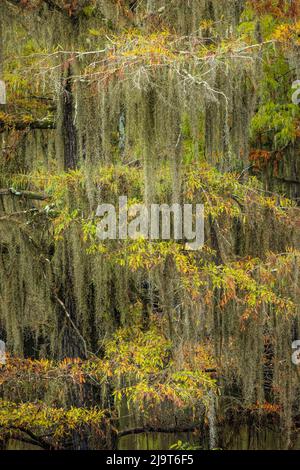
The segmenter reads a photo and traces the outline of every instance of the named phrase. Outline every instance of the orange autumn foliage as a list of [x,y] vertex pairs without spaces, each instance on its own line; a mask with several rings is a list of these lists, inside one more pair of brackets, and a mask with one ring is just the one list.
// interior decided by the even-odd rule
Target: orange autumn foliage
[[300,15],[300,4],[299,0],[249,0],[248,4],[249,3],[251,7],[257,14],[261,15],[270,14],[277,17],[288,18],[297,20]]

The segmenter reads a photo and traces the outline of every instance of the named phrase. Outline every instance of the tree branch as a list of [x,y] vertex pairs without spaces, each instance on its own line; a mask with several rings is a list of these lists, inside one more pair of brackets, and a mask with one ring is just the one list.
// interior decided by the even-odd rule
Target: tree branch
[[59,297],[54,293],[53,294],[54,299],[58,302],[65,314],[70,323],[78,336],[81,340],[84,348],[84,351],[85,357],[88,357],[87,345],[85,340],[77,327],[71,317],[65,305]]
[[[44,439],[41,437],[37,436],[30,430],[22,427],[14,426],[9,426],[8,430],[9,429],[15,430],[25,434],[32,440],[31,443],[37,445],[38,445],[46,450],[51,450],[56,447],[54,446],[49,443]],[[17,434],[12,438],[24,441],[23,437],[18,438]]]
[[34,208],[32,209],[21,211],[10,213],[4,216],[2,216],[0,217],[0,221],[7,220],[8,220],[12,217],[20,216],[29,214],[30,213],[35,213],[39,212],[38,209]]
[[34,120],[30,122],[26,122],[21,120],[11,121],[10,120],[6,121],[0,119],[0,133],[5,131],[6,130],[14,129],[16,130],[37,129],[55,129],[56,127],[54,120],[46,119]]
[[23,190],[16,190],[12,188],[7,188],[9,189],[0,189],[0,196],[11,195],[16,196],[14,197],[19,197],[31,200],[36,200],[43,201],[49,199],[49,196],[45,194],[41,193],[37,193],[29,191]]
[[148,426],[129,429],[121,431],[118,432],[117,437],[120,438],[129,435],[134,435],[144,433],[184,433],[193,432],[199,429],[199,424],[194,424],[189,426],[183,427],[173,426],[175,427],[158,427]]

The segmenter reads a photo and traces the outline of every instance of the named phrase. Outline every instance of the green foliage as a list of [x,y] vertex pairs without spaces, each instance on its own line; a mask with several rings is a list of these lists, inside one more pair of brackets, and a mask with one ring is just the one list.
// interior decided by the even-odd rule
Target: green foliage
[[178,441],[170,447],[170,449],[175,450],[181,450],[179,451],[190,450],[194,451],[197,450],[201,450],[201,447],[200,447],[196,445],[191,445],[191,443],[187,442],[183,442],[180,440]]
[[270,133],[274,140],[274,148],[279,149],[285,147],[290,143],[294,143],[298,136],[300,116],[299,106],[292,104],[282,105],[271,102],[269,102],[261,107],[253,119],[251,127],[252,129],[252,135],[253,139],[262,136],[262,139],[266,134],[266,139],[268,139],[268,133]]
[[[100,436],[103,432],[104,427],[105,415],[102,411],[96,408],[90,409],[73,407],[68,410],[60,408],[51,408],[42,403],[22,403],[18,404],[0,399],[0,417],[1,439],[14,438],[19,438],[27,434],[27,431],[37,436],[35,441],[36,445],[46,442],[50,448],[60,447],[61,441],[75,431],[80,432],[84,430],[95,428]],[[40,442],[39,435],[41,434],[46,435]],[[49,435],[50,439],[46,439]]]

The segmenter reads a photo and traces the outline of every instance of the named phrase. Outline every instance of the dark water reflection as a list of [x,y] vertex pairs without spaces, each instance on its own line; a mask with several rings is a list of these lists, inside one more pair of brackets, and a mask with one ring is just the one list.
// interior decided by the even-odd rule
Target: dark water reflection
[[[221,443],[221,448],[225,450],[280,450],[285,448],[285,439],[280,432],[265,428],[255,429],[245,425],[236,430],[229,426],[224,426],[223,431],[223,437],[220,437]],[[188,443],[192,446],[201,446],[202,449],[208,449],[210,444],[205,440],[199,443],[199,439],[192,434],[183,433],[185,434],[145,433],[140,435],[126,436],[121,438],[119,443],[118,450],[168,450],[176,443],[180,440],[184,443]],[[10,450],[40,450],[39,447],[13,440],[10,440],[7,449]],[[300,450],[300,433],[296,436],[294,436],[291,450]]]
[[[223,435],[220,439],[220,448],[227,450],[278,450],[285,449],[285,439],[280,432],[266,428],[254,429],[245,425],[233,430],[231,426],[224,426]],[[180,440],[184,443],[188,443],[192,446],[201,446],[202,449],[209,449],[209,443],[205,439],[200,444],[198,439],[190,434],[153,434],[144,434],[133,436],[127,436],[121,439],[118,448],[120,450],[168,450],[174,444]],[[291,447],[292,450],[300,450],[300,432],[293,440]]]

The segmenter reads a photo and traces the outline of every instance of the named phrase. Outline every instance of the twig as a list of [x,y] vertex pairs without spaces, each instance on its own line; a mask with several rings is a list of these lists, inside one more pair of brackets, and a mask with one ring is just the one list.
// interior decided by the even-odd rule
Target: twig
[[85,357],[88,357],[88,354],[86,342],[79,330],[72,319],[65,305],[59,297],[54,293],[53,292],[53,296],[57,302],[58,302],[65,314],[70,323],[78,336],[81,340],[83,344]]

